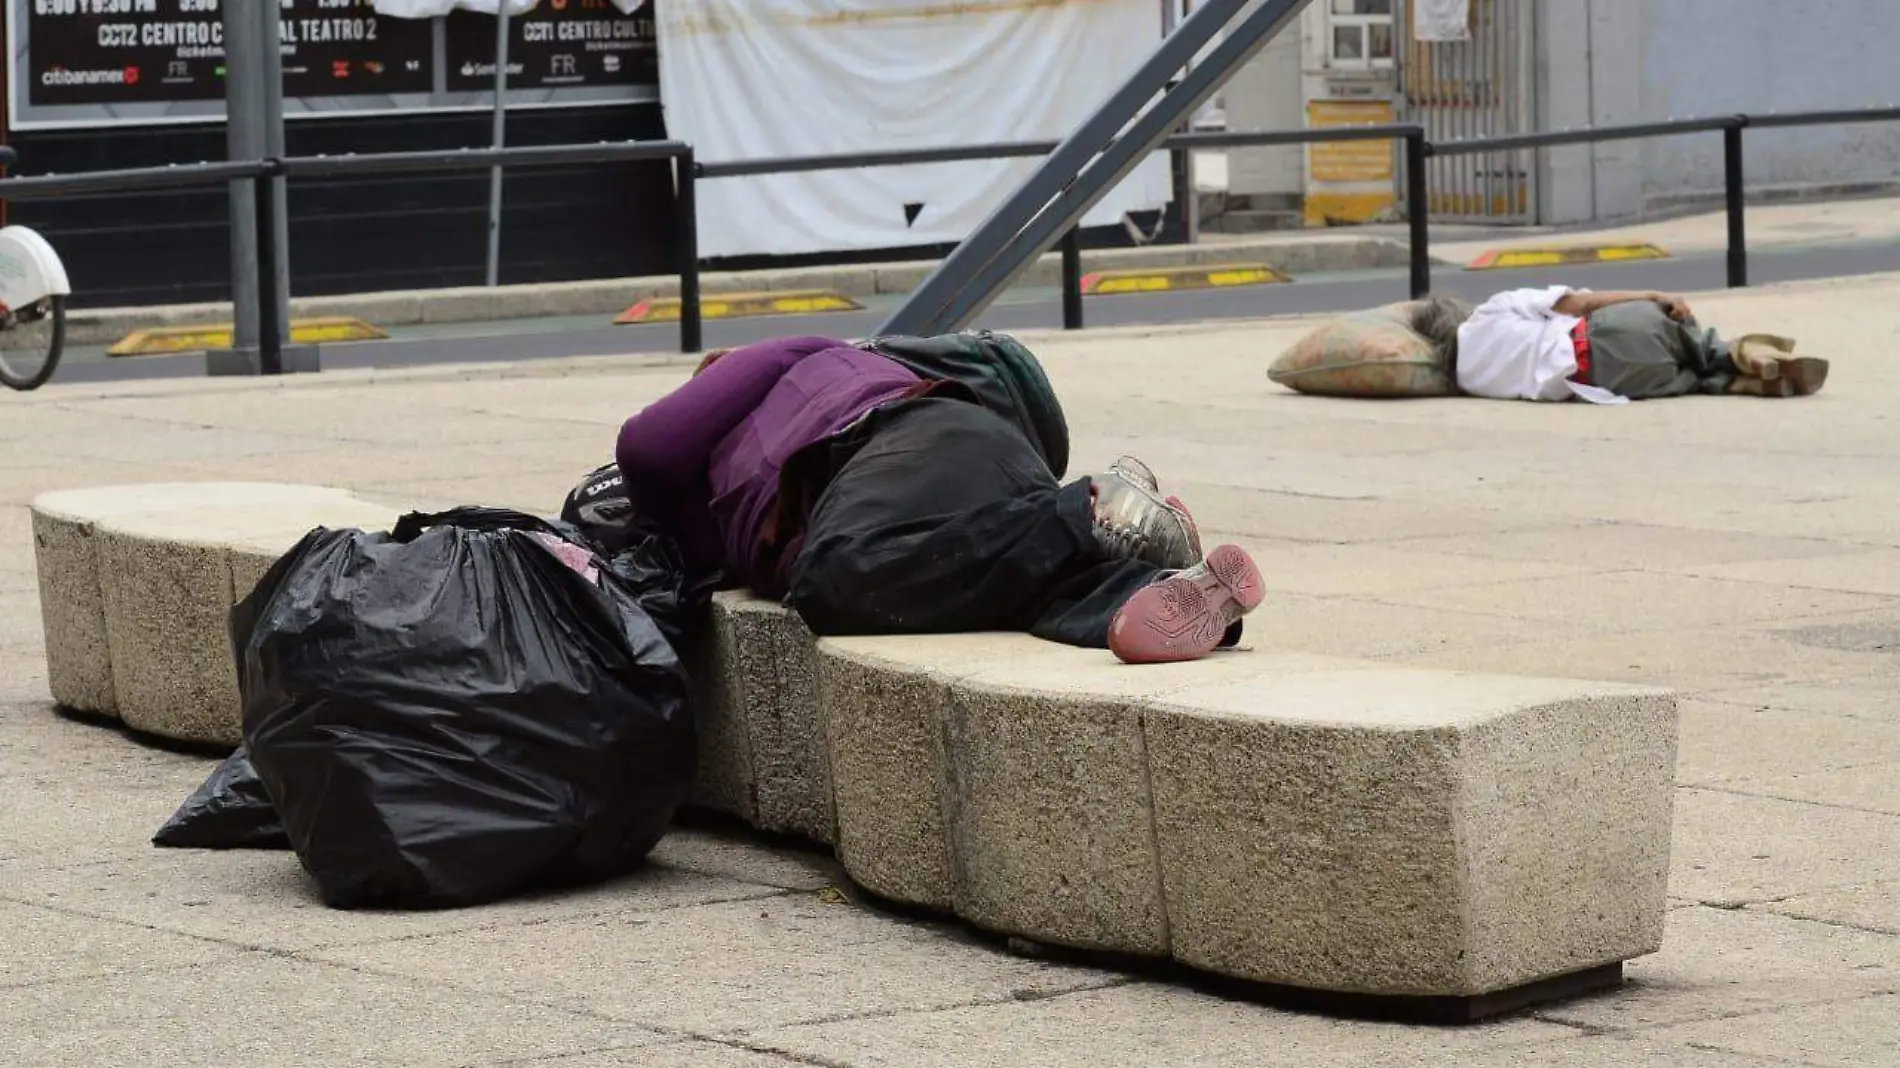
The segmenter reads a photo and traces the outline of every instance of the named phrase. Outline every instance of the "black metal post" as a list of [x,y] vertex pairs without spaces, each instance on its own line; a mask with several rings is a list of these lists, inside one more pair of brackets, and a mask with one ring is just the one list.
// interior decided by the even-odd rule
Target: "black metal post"
[[1412,299],[1421,299],[1429,295],[1431,290],[1431,274],[1429,240],[1429,201],[1427,167],[1428,146],[1422,128],[1404,137],[1404,149],[1410,250],[1410,294]]
[[682,353],[694,353],[703,350],[703,337],[696,199],[697,166],[693,152],[689,147],[675,158],[677,181],[677,198],[676,211],[679,229],[680,283],[680,348]]
[[283,324],[280,317],[279,278],[275,270],[277,242],[276,209],[279,182],[268,174],[254,182],[255,198],[257,265],[256,272],[259,358],[258,371],[266,376],[283,374]]
[[1735,124],[1724,129],[1724,164],[1728,238],[1727,261],[1727,285],[1732,288],[1746,287],[1748,283],[1748,256],[1745,232],[1743,126],[1742,120],[1738,119]]
[[1084,309],[1082,289],[1082,268],[1079,229],[1072,226],[1064,236],[1061,246],[1063,326],[1065,330],[1079,330],[1084,328]]

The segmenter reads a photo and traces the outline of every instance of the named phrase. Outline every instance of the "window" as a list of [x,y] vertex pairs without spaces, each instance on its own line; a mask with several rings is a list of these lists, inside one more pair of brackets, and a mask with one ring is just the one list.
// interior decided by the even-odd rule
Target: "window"
[[1393,0],[1332,0],[1326,10],[1329,23],[1329,65],[1338,69],[1382,69],[1394,66],[1394,41],[1395,25]]

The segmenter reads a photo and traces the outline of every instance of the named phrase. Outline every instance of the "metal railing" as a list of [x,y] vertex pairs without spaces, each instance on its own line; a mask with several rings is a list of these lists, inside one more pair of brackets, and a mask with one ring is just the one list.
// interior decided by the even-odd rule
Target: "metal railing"
[[[675,169],[681,352],[698,352],[704,346],[697,216],[696,182],[754,175],[1045,156],[1057,145],[1051,141],[1006,143],[874,153],[697,163],[691,144],[662,141],[311,156],[167,165],[162,167],[0,178],[0,201],[216,185],[281,176],[290,178],[379,173],[419,173],[618,162],[673,161]],[[1685,119],[1431,143],[1417,124],[1398,124],[1277,131],[1178,134],[1159,143],[1157,149],[1190,150],[1373,140],[1401,141],[1409,242],[1409,293],[1415,300],[1431,292],[1429,182],[1425,161],[1431,157],[1718,132],[1724,137],[1724,201],[1727,220],[1727,285],[1738,288],[1749,284],[1745,220],[1744,131],[1752,129],[1900,121],[1900,106]],[[275,242],[273,227],[259,227],[256,271],[259,279],[260,371],[280,374],[288,325],[277,321],[274,263],[286,254]],[[1068,330],[1083,326],[1081,249],[1073,226],[1061,238],[1063,322]],[[0,167],[18,163],[14,149],[0,145]]]
[[[704,163],[697,167],[697,177],[704,180],[773,174],[1045,156],[1058,146],[1056,141],[1004,142],[941,148]],[[1424,159],[1424,128],[1410,123],[1254,132],[1213,132],[1178,134],[1157,144],[1156,151],[1276,146],[1375,140],[1403,140],[1407,160]],[[1081,256],[1078,227],[1069,227],[1061,239],[1063,329],[1074,330],[1084,328]],[[1410,228],[1413,241],[1421,248],[1426,245],[1428,220],[1423,212],[1414,212]],[[1419,176],[1409,183],[1420,187],[1412,191],[1415,205],[1424,203],[1423,165],[1410,167],[1407,174]],[[1415,258],[1412,284],[1416,293],[1429,288],[1429,273],[1419,274]]]

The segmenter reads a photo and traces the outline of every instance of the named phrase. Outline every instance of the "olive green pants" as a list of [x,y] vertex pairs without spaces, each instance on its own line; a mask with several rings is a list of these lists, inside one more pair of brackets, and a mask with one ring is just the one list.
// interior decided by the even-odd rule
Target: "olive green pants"
[[1652,399],[1697,393],[1723,394],[1737,376],[1729,346],[1711,329],[1703,328],[1692,318],[1682,322],[1671,320],[1661,307],[1652,301],[1633,301],[1604,307],[1588,316],[1591,363],[1590,384],[1632,399]]

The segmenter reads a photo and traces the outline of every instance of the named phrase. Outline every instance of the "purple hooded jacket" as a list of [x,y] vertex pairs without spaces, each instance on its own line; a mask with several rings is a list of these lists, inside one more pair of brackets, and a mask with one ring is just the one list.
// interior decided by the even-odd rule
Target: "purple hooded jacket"
[[802,448],[830,438],[882,404],[923,390],[923,380],[897,362],[830,337],[791,337],[733,349],[679,389],[627,420],[619,434],[616,458],[635,508],[669,519],[679,533],[690,564],[725,566],[731,575],[765,596],[781,597],[795,546],[780,553],[767,553],[761,536],[778,506],[781,468]]

